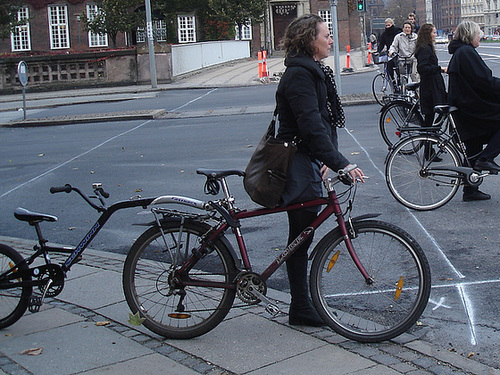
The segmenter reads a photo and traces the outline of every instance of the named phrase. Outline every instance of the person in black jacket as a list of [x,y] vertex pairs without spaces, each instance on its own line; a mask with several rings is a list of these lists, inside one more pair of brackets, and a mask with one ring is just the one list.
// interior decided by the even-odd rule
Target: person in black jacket
[[[457,27],[453,38],[448,47],[449,53],[453,55],[448,66],[449,84],[448,100],[450,104],[456,106],[459,110],[456,115],[458,132],[465,145],[468,159],[477,171],[488,171],[493,174],[498,174],[500,167],[494,160],[500,153],[500,79],[494,76],[476,50],[480,43],[481,31],[478,24],[472,21],[463,21]],[[471,187],[464,186],[463,201],[490,199],[491,196]]]
[[437,57],[434,46],[437,35],[436,28],[431,23],[426,23],[420,27],[415,48],[415,56],[417,59],[417,70],[420,76],[420,104],[422,112],[424,115],[424,126],[432,126],[434,118],[434,106],[447,103],[445,84],[441,73],[446,73],[448,68],[439,66]]
[[[394,20],[388,17],[385,21],[385,30],[381,35],[378,42],[377,51],[379,54],[384,51],[388,52],[391,46],[396,35],[402,32],[402,28],[396,28],[394,25]],[[387,69],[392,80],[394,81],[394,70],[396,66],[397,60],[395,59],[390,59],[387,64]]]
[[[294,156],[288,173],[286,187],[282,197],[282,206],[311,199],[322,196],[322,181],[330,169],[337,171],[351,165],[338,149],[337,127],[344,127],[344,113],[337,93],[332,70],[320,61],[327,57],[333,42],[327,26],[319,16],[308,14],[295,19],[288,27],[282,42],[285,52],[285,61],[286,69],[277,88],[276,97],[279,121],[278,138],[285,141],[298,140],[298,149]],[[291,303],[289,313],[289,324],[317,326],[325,325],[323,321],[316,311],[310,300],[307,282],[308,249],[312,241],[312,235],[286,262],[288,278],[290,283]],[[292,241],[316,218],[319,207],[288,211],[289,229],[288,244]],[[363,182],[363,173],[358,167],[349,172],[354,180],[358,178]]]

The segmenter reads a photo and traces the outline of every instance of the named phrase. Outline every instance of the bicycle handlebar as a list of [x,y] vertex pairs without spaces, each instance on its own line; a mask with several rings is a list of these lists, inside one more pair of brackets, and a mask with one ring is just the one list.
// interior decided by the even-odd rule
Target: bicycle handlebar
[[63,192],[69,193],[73,191],[77,192],[90,206],[100,212],[106,211],[104,200],[101,198],[107,198],[111,195],[104,191],[101,184],[97,183],[92,185],[95,193],[98,197],[103,206],[97,205],[91,201],[89,197],[80,190],[80,189],[73,187],[69,184],[59,187],[51,187],[49,191],[53,194]]
[[69,184],[64,185],[66,186],[60,187],[52,187],[50,188],[50,192],[53,194],[57,193],[62,192],[70,193],[73,189],[71,185]]

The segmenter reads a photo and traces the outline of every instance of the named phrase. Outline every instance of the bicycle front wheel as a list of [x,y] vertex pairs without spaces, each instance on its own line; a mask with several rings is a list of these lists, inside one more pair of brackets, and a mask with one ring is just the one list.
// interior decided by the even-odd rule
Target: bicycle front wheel
[[374,97],[378,104],[383,105],[390,101],[391,96],[394,92],[394,89],[389,77],[384,73],[378,73],[374,78],[372,82],[372,92]]
[[[31,276],[24,276],[18,279],[8,280],[4,277],[0,278],[0,329],[7,327],[13,324],[21,318],[27,309],[32,292],[32,286],[13,286],[14,283],[31,281]],[[25,271],[29,269],[27,263],[22,263],[23,257],[14,249],[6,245],[0,244],[0,275],[12,270],[16,264],[20,264],[17,270]]]
[[[441,207],[453,198],[461,183],[460,173],[447,168],[461,166],[461,160],[457,152],[450,143],[438,137],[421,135],[407,138],[398,143],[388,155],[385,172],[386,182],[391,193],[397,201],[409,208],[422,211],[435,209]],[[413,148],[416,152],[410,153],[406,151]]]
[[317,245],[317,252],[313,260],[310,279],[312,298],[319,313],[327,324],[340,335],[361,342],[378,342],[391,339],[405,332],[413,326],[424,310],[428,301],[431,285],[430,269],[425,254],[417,242],[407,233],[394,225],[374,220],[353,222],[354,234],[351,239],[354,250],[361,264],[368,273],[370,280],[365,280],[349,253],[344,240],[338,228],[328,233]]
[[[423,126],[424,121],[416,106],[406,101],[399,100],[386,105],[381,112],[379,120],[379,127],[382,138],[389,148],[391,148],[403,138],[413,135],[419,130],[415,129]],[[410,153],[414,151],[413,147],[411,150],[405,150]]]
[[207,253],[197,261],[187,274],[186,280],[200,285],[186,286],[175,280],[174,273],[192,254],[194,249],[199,247],[210,226],[196,222],[165,222],[161,231],[158,227],[151,227],[139,237],[133,245],[125,261],[123,277],[123,287],[127,303],[134,314],[138,312],[144,320],[143,325],[152,331],[167,338],[186,339],[201,335],[216,327],[228,313],[233,303],[235,295],[235,288],[224,288],[214,283],[233,283],[237,273],[233,257],[224,243],[220,240],[207,248]]

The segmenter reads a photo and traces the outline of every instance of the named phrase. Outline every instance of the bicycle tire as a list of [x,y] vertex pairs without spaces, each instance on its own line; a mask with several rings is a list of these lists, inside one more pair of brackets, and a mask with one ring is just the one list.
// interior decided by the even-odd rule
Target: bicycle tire
[[[422,127],[424,123],[423,117],[418,110],[417,106],[415,106],[410,102],[398,100],[387,104],[382,110],[379,119],[379,128],[381,136],[388,147],[390,149],[402,139],[414,135],[416,131],[409,131],[408,128]],[[412,153],[416,150],[413,147],[408,150],[402,150]]]
[[[184,254],[180,255],[184,259],[191,255],[193,249],[210,229],[210,225],[189,221],[183,224],[182,231],[180,222],[165,222],[161,229],[156,226],[148,229],[136,240],[126,258],[123,275],[123,287],[127,303],[134,315],[138,312],[144,320],[143,325],[153,332],[166,338],[187,339],[202,335],[216,327],[224,318],[232,306],[235,296],[235,289],[211,287],[198,287],[192,286],[175,289],[170,286],[172,275],[173,265],[170,249],[174,249],[178,243]],[[237,272],[232,255],[222,241],[218,240],[210,248],[210,252],[200,259],[189,272],[190,280],[234,282]],[[162,230],[165,234],[165,243],[162,236]],[[183,298],[180,293],[186,293]]]
[[[27,310],[32,292],[32,286],[21,286],[4,289],[11,281],[1,279],[0,284],[2,287],[0,290],[0,329],[10,326],[19,320]],[[10,270],[15,264],[19,264],[18,269],[25,272],[29,267],[25,262],[19,263],[23,261],[23,257],[14,249],[6,245],[0,244],[0,274]],[[24,275],[20,281],[26,282],[32,280],[28,273]]]
[[385,73],[378,73],[372,81],[372,92],[374,97],[378,104],[383,105],[387,103],[390,99],[390,98],[394,93],[393,85],[392,84]]
[[[460,174],[451,170],[435,170],[435,168],[444,169],[448,166],[458,167],[462,165],[458,151],[449,143],[436,136],[420,135],[405,139],[395,145],[388,155],[385,172],[386,182],[390,192],[397,201],[409,208],[421,211],[432,210],[443,206],[453,198],[457,191],[461,182]],[[419,149],[413,153],[409,154],[404,151],[419,144]],[[431,160],[426,160],[426,152],[433,153]],[[439,162],[436,158],[442,159]],[[425,151],[430,149],[434,151]]]
[[361,342],[378,342],[391,339],[409,330],[417,322],[428,302],[431,286],[431,276],[429,264],[421,247],[407,232],[391,224],[375,220],[366,220],[353,223],[354,237],[350,235],[353,246],[358,257],[374,283],[368,284],[349,254],[343,238],[338,227],[330,232],[316,245],[317,252],[312,262],[310,280],[312,298],[318,312],[324,320],[334,331],[347,338]]

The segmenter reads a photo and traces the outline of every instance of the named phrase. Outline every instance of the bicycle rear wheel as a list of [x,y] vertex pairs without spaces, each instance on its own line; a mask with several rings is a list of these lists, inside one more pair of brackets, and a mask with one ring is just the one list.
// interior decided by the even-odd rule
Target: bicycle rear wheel
[[374,78],[372,82],[372,92],[376,101],[381,105],[383,105],[388,102],[389,102],[391,97],[394,93],[394,89],[389,77],[384,73],[378,73]]
[[232,255],[223,242],[219,240],[207,249],[208,253],[201,258],[188,273],[186,280],[200,282],[200,286],[183,286],[175,280],[173,272],[178,269],[200,244],[210,226],[197,222],[186,222],[181,226],[180,222],[165,222],[163,226],[164,237],[159,227],[152,227],[142,234],[133,245],[125,261],[123,276],[123,288],[128,305],[134,314],[138,312],[145,320],[142,324],[152,331],[167,338],[186,339],[201,335],[216,327],[228,313],[234,301],[235,290],[209,284],[216,282],[233,283],[237,272]]
[[[9,284],[31,281],[31,276],[25,276],[19,279],[7,280],[4,277],[0,278],[0,329],[7,327],[13,324],[21,318],[27,309],[32,292],[32,286],[21,286],[9,287]],[[23,258],[16,250],[6,245],[0,244],[0,275],[11,270],[16,264],[20,264],[17,269],[24,271],[29,269],[28,265],[22,262]]]
[[[419,130],[414,129],[423,126],[424,121],[416,106],[406,101],[399,100],[388,104],[382,109],[379,120],[379,127],[381,135],[384,141],[390,149],[403,138],[413,135]],[[407,150],[409,153],[414,152],[414,148]],[[410,131],[409,128],[414,130]]]
[[[397,201],[409,208],[422,211],[435,209],[441,207],[453,198],[457,191],[461,182],[460,173],[445,168],[461,166],[461,160],[458,153],[449,142],[444,141],[438,137],[421,135],[407,138],[398,143],[388,155],[385,172],[386,182],[391,193]],[[411,148],[415,148],[420,147],[410,154],[405,151]]]
[[417,242],[407,233],[394,225],[374,220],[354,222],[353,228],[355,235],[350,237],[356,254],[371,278],[371,282],[367,282],[358,269],[348,251],[343,238],[338,228],[328,233],[316,246],[317,252],[312,263],[310,281],[312,298],[319,313],[327,324],[338,333],[350,339],[362,342],[378,342],[391,339],[405,332],[413,326],[424,310],[428,301],[431,285],[430,269],[425,254]]

